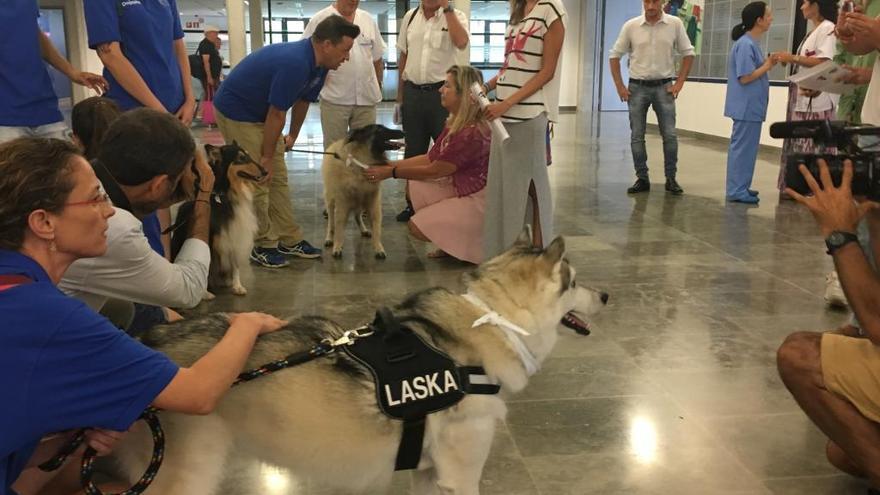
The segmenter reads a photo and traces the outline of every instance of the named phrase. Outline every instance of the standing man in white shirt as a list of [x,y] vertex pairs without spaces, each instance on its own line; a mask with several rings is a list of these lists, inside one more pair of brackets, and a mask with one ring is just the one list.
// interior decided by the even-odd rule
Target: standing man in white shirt
[[376,123],[376,106],[382,99],[382,84],[384,72],[384,62],[383,58],[386,48],[376,21],[367,11],[358,8],[360,0],[336,0],[333,4],[320,11],[313,16],[304,31],[303,37],[309,37],[320,22],[333,15],[338,15],[359,27],[361,31],[350,52],[350,59],[342,64],[337,70],[329,73],[320,95],[320,110],[325,149],[335,142],[347,136],[349,130],[361,128]]
[[[407,12],[401,20],[398,48],[401,52],[398,61],[400,77],[397,98],[399,104],[406,143],[405,158],[427,154],[431,139],[436,139],[444,128],[448,113],[441,105],[439,91],[446,79],[446,71],[452,66],[457,64],[457,58],[469,45],[469,26],[467,18],[463,12],[454,8],[449,0],[422,0],[420,6]],[[414,212],[408,201],[407,208],[396,217],[398,221],[407,222]]]
[[[625,23],[615,44],[610,53],[610,69],[621,100],[628,103],[631,132],[631,146],[637,180],[626,192],[632,194],[650,191],[645,134],[648,108],[652,106],[657,117],[663,144],[666,181],[665,190],[674,195],[680,195],[684,192],[676,180],[678,149],[676,130],[675,100],[681,92],[694,60],[695,51],[679,18],[665,14],[662,9],[663,0],[643,0],[644,14]],[[629,85],[624,85],[621,75],[620,60],[623,55],[629,55]],[[683,57],[679,73],[676,77],[674,58],[676,54]]]

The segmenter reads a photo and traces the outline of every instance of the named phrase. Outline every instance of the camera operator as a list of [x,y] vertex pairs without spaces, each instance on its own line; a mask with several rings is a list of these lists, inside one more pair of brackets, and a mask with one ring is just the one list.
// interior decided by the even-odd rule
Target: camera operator
[[800,332],[790,335],[778,350],[777,363],[781,378],[800,406],[812,420],[829,438],[826,451],[829,461],[837,468],[852,475],[867,478],[874,488],[880,488],[880,274],[872,267],[855,234],[859,222],[864,218],[875,242],[870,246],[875,254],[880,254],[880,204],[867,201],[855,202],[851,189],[853,170],[852,162],[846,159],[840,187],[834,187],[828,165],[820,159],[818,182],[802,164],[799,168],[813,195],[805,196],[787,188],[788,193],[811,211],[822,232],[840,278],[843,289],[861,325],[863,336],[851,326],[825,333]]

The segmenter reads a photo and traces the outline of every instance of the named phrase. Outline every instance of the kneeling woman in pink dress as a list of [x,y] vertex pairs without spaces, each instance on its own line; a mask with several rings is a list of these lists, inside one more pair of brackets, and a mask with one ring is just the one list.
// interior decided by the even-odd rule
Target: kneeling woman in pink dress
[[468,90],[474,82],[484,85],[480,72],[469,66],[453,66],[447,72],[446,83],[440,88],[442,105],[450,114],[445,128],[427,154],[392,162],[385,166],[371,167],[363,172],[367,181],[376,182],[390,178],[409,179],[410,194],[415,214],[409,221],[410,232],[418,239],[434,243],[439,249],[429,256],[436,257],[447,255],[472,263],[480,263],[483,259],[482,239],[485,205],[485,190],[491,141],[491,132],[480,108]]

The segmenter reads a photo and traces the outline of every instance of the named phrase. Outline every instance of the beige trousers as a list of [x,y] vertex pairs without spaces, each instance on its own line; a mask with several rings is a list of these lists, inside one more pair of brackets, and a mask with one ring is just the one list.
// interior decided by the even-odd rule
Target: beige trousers
[[[286,245],[292,245],[302,240],[302,230],[295,221],[288,183],[288,172],[284,158],[284,145],[279,136],[272,162],[272,177],[268,185],[257,185],[253,199],[255,212],[258,222],[258,229],[254,242],[255,246],[265,248],[277,247],[280,242]],[[220,111],[215,110],[216,121],[226,143],[235,141],[257,161],[261,155],[262,149],[264,124],[237,121],[226,118]]]
[[348,135],[350,129],[358,129],[376,123],[376,106],[338,105],[322,100],[320,103],[320,109],[324,146],[325,150],[332,144],[344,138]]

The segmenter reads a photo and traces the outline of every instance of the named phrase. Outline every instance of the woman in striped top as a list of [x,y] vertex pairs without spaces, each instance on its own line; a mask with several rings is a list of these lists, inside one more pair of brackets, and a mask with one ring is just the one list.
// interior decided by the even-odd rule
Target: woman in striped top
[[552,203],[547,167],[548,163],[547,146],[549,123],[557,121],[560,79],[560,56],[565,34],[566,12],[561,0],[510,0],[511,16],[506,35],[505,61],[497,76],[488,82],[487,89],[496,91],[496,102],[485,109],[488,119],[502,119],[511,138],[503,142],[493,138],[490,156],[487,196],[486,221],[484,225],[484,256],[489,258],[500,253],[513,243],[525,223],[533,225],[533,243],[540,248],[552,235]]

